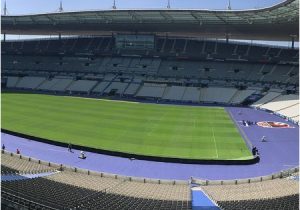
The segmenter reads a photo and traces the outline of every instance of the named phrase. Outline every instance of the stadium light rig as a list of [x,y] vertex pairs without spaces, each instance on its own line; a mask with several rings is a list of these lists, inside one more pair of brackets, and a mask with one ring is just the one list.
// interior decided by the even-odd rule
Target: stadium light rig
[[[4,5],[3,11],[3,15],[6,16],[8,13],[7,7],[6,0],[5,0]],[[3,33],[3,40],[5,43],[6,39],[6,33]]]
[[228,5],[227,9],[230,10],[231,10],[231,4],[230,0],[228,1]]
[[116,1],[114,0],[113,3],[113,4],[112,8],[115,9],[116,9]]
[[168,0],[167,5],[167,9],[170,9],[170,0]]
[[4,5],[3,11],[3,15],[6,16],[8,13],[7,9],[6,0],[5,0]]
[[58,10],[59,12],[63,12],[64,11],[63,8],[62,1],[60,1],[60,5]]

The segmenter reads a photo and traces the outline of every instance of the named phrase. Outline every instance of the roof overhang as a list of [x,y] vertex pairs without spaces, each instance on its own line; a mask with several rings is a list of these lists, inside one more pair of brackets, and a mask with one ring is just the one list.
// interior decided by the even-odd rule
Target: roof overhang
[[90,11],[75,12],[53,13],[29,15],[11,16],[2,16],[2,34],[43,35],[52,35],[56,34],[69,35],[99,35],[117,33],[142,33],[165,34],[179,36],[202,36],[214,38],[225,38],[227,36],[234,39],[269,40],[274,40],[281,41],[290,40],[291,36],[298,37],[299,31],[299,0],[288,0],[284,2],[268,8],[248,10],[220,10],[216,11],[208,10],[176,10],[172,9],[156,10],[112,10]]

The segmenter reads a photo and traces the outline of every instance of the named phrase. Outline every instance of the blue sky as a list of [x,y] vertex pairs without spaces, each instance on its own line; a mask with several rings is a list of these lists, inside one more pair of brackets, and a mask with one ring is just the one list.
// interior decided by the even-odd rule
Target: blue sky
[[[36,13],[53,12],[58,9],[60,0],[6,0],[7,4],[8,12],[11,15]],[[228,4],[228,0],[170,0],[171,8],[198,9],[226,9]],[[111,9],[114,0],[63,0],[64,11],[92,10],[99,9]],[[124,9],[129,8],[165,8],[167,4],[167,0],[116,0],[116,4],[118,8]],[[267,7],[278,3],[284,0],[231,0],[232,9],[249,9]],[[4,0],[1,1],[2,9],[4,4]]]

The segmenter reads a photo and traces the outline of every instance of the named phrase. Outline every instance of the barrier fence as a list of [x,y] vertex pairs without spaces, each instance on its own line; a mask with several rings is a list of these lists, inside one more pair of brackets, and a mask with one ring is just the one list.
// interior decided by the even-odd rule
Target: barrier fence
[[256,177],[244,179],[226,180],[208,180],[191,177],[190,180],[176,180],[160,179],[156,179],[140,177],[125,176],[121,175],[102,172],[88,170],[74,167],[66,165],[39,160],[31,157],[25,156],[2,150],[2,154],[6,154],[17,157],[21,159],[31,161],[40,164],[55,168],[56,170],[63,171],[71,171],[76,173],[80,173],[90,175],[95,175],[107,178],[118,179],[130,181],[135,182],[150,183],[161,184],[186,185],[190,184],[203,185],[226,185],[250,183],[266,181],[267,180],[271,180],[275,179],[288,177],[295,173],[299,172],[299,167],[295,167],[272,174],[265,176]]

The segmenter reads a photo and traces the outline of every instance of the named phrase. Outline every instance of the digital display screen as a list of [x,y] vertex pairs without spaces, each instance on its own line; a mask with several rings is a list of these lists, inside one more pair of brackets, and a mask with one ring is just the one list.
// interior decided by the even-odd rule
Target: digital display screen
[[117,49],[139,49],[141,50],[154,49],[155,39],[154,35],[127,35],[117,34],[119,35],[115,35],[115,45]]

